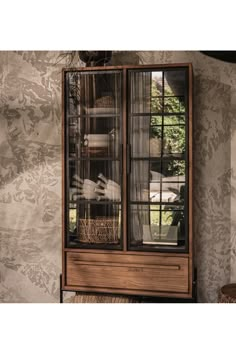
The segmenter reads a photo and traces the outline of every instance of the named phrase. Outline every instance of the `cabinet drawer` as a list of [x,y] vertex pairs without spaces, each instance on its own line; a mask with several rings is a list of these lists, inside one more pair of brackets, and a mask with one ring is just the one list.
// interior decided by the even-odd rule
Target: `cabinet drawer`
[[79,287],[83,288],[87,288],[94,291],[99,288],[118,290],[125,289],[137,294],[142,294],[142,292],[161,292],[188,293],[188,258],[182,257],[170,257],[150,255],[151,256],[138,255],[104,254],[67,252],[66,261],[66,285]]

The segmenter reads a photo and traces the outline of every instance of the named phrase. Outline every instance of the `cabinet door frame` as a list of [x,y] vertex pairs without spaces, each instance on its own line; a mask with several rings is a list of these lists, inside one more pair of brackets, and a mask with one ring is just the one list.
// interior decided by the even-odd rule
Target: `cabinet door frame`
[[[185,154],[185,167],[186,171],[185,178],[186,189],[185,196],[184,212],[187,219],[185,222],[185,243],[183,247],[174,246],[168,247],[162,246],[155,249],[151,246],[139,247],[141,248],[131,246],[131,230],[130,221],[127,225],[127,247],[128,251],[163,253],[173,253],[192,254],[192,64],[171,64],[169,65],[146,65],[130,67],[126,67],[127,73],[127,82],[128,80],[129,71],[146,72],[158,71],[163,72],[181,70],[185,71],[185,84],[184,93],[186,101],[186,109],[183,114],[185,117],[185,145],[186,149]],[[126,165],[131,165],[131,157],[130,150],[131,142],[129,138],[131,133],[129,112],[127,107],[126,123],[127,135],[127,152],[126,156],[127,160]],[[129,188],[129,171],[127,175],[127,220],[131,220],[130,210],[131,206]],[[129,82],[128,82],[126,95],[129,101],[130,90]],[[164,110],[161,114],[159,115],[164,115]]]
[[[124,235],[124,216],[126,212],[124,209],[124,205],[126,205],[125,194],[123,190],[124,186],[123,179],[124,174],[123,169],[124,164],[123,160],[123,156],[125,156],[125,152],[123,148],[124,144],[122,141],[124,135],[125,127],[124,129],[123,116],[124,112],[122,102],[124,94],[123,93],[124,86],[122,81],[123,79],[123,69],[115,67],[111,69],[107,69],[106,67],[99,68],[91,67],[93,68],[63,69],[62,74],[62,81],[63,85],[62,90],[63,121],[62,126],[62,151],[63,163],[62,170],[63,174],[62,178],[62,188],[63,210],[62,214],[63,226],[63,249],[67,248],[76,249],[88,249],[117,250],[122,251],[125,238]],[[67,98],[69,90],[67,74],[76,73],[84,75],[89,75],[94,73],[95,74],[102,75],[105,71],[108,74],[115,74],[119,75],[120,85],[119,95],[120,101],[119,112],[118,110],[117,116],[119,131],[118,153],[117,162],[119,162],[119,177],[121,188],[121,201],[119,202],[121,209],[120,237],[120,241],[118,245],[102,244],[104,245],[96,244],[91,244],[70,245],[68,225],[68,217],[69,201],[68,197],[69,193],[69,150],[68,146],[69,142],[68,114],[67,109],[68,105]],[[79,113],[74,116],[83,116],[84,113]],[[112,205],[112,202],[108,202],[107,205]],[[98,203],[106,204],[104,201]],[[98,161],[103,160],[99,157]],[[114,202],[114,204],[118,204],[118,202]],[[119,156],[120,162],[118,159]]]

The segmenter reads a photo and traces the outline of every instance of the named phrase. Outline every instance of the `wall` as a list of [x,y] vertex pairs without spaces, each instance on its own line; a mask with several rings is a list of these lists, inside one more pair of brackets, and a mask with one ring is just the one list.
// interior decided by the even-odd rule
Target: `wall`
[[236,282],[236,159],[235,155],[236,149],[236,80],[235,69],[232,74],[232,78],[233,84],[232,88],[231,101],[230,115],[231,123],[231,282]]
[[[0,52],[0,231],[0,302],[59,302],[59,275],[61,271],[61,124],[61,82],[60,69],[66,63],[58,60],[59,52]],[[217,302],[217,293],[221,285],[236,279],[236,248],[235,244],[236,226],[236,208],[234,204],[236,196],[236,167],[231,150],[236,144],[236,121],[235,117],[236,101],[236,72],[235,65],[221,62],[204,56],[198,52],[114,52],[113,64],[139,63],[143,64],[189,62],[193,63],[195,76],[194,89],[194,219],[195,245],[198,270],[198,284],[199,302]]]
[[58,302],[59,275],[61,271],[61,129],[61,90],[60,69],[54,65],[56,53],[50,52],[0,52],[0,98],[1,102],[0,121],[0,221],[0,302]]

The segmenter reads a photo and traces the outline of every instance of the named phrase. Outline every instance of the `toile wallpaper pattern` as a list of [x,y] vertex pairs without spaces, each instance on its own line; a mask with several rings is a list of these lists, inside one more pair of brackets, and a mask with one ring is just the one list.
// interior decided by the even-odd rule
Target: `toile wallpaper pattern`
[[[61,68],[67,65],[66,60],[58,60],[60,53],[51,51],[35,51],[15,52],[0,52],[0,302],[6,303],[29,302],[59,302],[59,276],[61,272],[61,114]],[[209,58],[198,52],[165,52],[160,51],[144,52],[114,52],[112,64],[143,64],[192,62],[194,70],[194,224],[195,246],[198,274],[198,302],[217,302],[219,288],[226,283],[236,281],[236,160],[234,151],[236,151],[236,65]]]

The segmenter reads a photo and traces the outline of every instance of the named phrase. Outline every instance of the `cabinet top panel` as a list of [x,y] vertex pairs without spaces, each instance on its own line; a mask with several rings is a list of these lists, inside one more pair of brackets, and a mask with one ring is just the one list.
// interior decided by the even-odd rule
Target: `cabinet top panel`
[[192,71],[192,63],[169,63],[167,64],[159,64],[139,65],[128,65],[108,66],[98,66],[88,67],[68,68],[63,68],[62,70],[63,72],[80,71],[87,71],[106,70],[114,70],[133,69],[150,69],[177,68],[188,68]]

